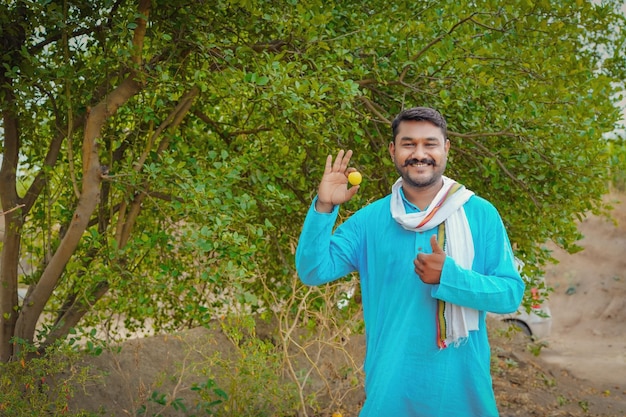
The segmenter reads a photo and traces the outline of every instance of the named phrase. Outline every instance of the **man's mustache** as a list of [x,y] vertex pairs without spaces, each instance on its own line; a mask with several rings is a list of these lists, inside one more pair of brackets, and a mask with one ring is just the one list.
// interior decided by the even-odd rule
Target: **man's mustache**
[[424,159],[419,159],[413,158],[411,159],[407,159],[403,165],[402,166],[402,167],[406,167],[410,165],[421,164],[426,164],[434,166],[436,166],[435,160],[426,158]]

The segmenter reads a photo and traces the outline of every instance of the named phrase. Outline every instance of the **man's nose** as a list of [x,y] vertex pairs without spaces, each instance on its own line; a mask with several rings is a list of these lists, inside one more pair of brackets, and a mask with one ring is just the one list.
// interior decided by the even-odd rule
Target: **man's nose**
[[426,156],[426,148],[422,145],[416,145],[413,151],[412,156],[414,158],[420,160],[425,158]]

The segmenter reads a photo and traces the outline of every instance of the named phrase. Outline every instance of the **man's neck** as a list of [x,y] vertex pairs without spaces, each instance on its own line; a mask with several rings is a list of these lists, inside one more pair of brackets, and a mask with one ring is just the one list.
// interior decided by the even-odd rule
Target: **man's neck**
[[443,186],[443,179],[431,185],[423,187],[416,187],[408,185],[406,183],[403,183],[403,191],[406,199],[417,207],[422,211],[426,210]]

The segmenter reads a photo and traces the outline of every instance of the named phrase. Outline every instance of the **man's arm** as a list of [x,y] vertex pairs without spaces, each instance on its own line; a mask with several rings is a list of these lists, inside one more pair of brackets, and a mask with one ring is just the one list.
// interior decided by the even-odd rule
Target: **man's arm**
[[525,284],[515,269],[506,267],[502,264],[496,271],[483,274],[461,268],[456,264],[452,258],[448,257],[445,262],[441,280],[439,284],[434,286],[432,292],[433,297],[455,304],[479,310],[502,314],[515,312],[520,305],[524,292]]
[[495,208],[489,204],[486,210],[479,210],[480,214],[470,222],[470,227],[478,227],[481,231],[475,234],[474,245],[475,249],[474,270],[469,270],[462,268],[451,258],[447,257],[444,263],[440,281],[438,285],[433,285],[432,296],[451,303],[484,311],[499,313],[510,313],[516,311],[520,304],[523,296],[525,285],[517,269],[509,239],[501,219]]
[[308,285],[320,285],[334,280],[346,275],[354,270],[349,254],[351,250],[349,240],[338,236],[333,236],[332,231],[338,215],[338,206],[334,207],[331,213],[321,213],[316,210],[317,197],[310,208],[305,220],[296,251],[296,269],[302,282]]
[[347,167],[352,155],[351,149],[346,152],[340,150],[333,163],[332,155],[328,155],[325,165],[324,173],[318,189],[318,194],[308,211],[296,251],[296,268],[301,281],[308,285],[319,285],[334,280],[351,272],[354,268],[348,259],[349,241],[338,237],[332,238],[332,230],[337,218],[339,205],[350,200],[359,189],[359,185],[348,188],[348,174],[356,169]]

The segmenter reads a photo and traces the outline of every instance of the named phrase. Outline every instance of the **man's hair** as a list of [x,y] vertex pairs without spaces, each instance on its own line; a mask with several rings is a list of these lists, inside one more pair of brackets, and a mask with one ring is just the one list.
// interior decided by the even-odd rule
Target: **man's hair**
[[396,116],[392,123],[392,132],[393,136],[392,140],[395,141],[399,126],[402,121],[426,121],[431,123],[440,128],[445,139],[447,139],[447,124],[445,118],[437,111],[431,108],[425,107],[414,107],[404,110]]

